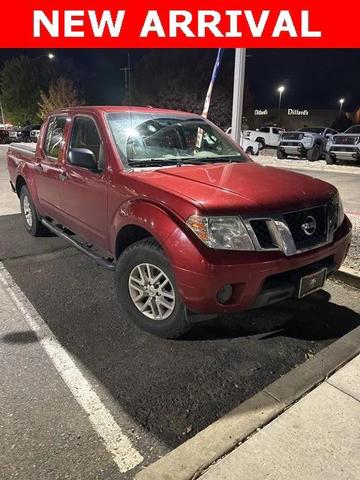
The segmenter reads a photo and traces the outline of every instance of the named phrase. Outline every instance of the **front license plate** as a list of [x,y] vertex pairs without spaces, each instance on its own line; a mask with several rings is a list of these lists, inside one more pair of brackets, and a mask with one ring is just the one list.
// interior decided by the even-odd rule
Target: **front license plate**
[[305,276],[300,279],[300,284],[299,289],[298,298],[301,298],[314,292],[322,288],[324,285],[327,275],[327,269],[325,268],[321,270],[312,274]]

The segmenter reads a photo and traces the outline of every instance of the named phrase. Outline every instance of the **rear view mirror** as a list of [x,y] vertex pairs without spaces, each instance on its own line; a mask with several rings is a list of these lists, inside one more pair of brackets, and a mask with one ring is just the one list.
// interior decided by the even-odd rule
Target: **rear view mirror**
[[68,157],[69,163],[72,165],[77,166],[91,170],[96,170],[98,169],[94,153],[90,149],[84,148],[72,148],[69,150]]

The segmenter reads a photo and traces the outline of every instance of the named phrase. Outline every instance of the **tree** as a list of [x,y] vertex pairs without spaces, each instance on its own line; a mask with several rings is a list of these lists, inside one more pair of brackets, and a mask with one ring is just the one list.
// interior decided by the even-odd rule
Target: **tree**
[[[133,88],[132,99],[125,98],[124,103],[132,103],[143,105],[189,111],[201,114],[217,52],[213,50],[206,50],[195,49],[191,50],[178,50],[175,55],[173,51],[164,51],[154,50],[150,53],[145,54],[138,63],[134,71],[132,81]],[[214,88],[208,118],[223,127],[229,127],[231,123],[233,79],[234,58],[231,52],[226,51]],[[250,96],[246,86],[245,91],[244,114],[249,108]]]
[[35,59],[25,56],[19,56],[5,63],[0,73],[0,83],[2,102],[8,119],[15,124],[24,124],[27,122],[35,122],[38,118],[38,104],[41,89],[47,89],[52,78],[55,77],[55,68],[42,58]]
[[79,93],[73,82],[69,79],[65,77],[60,77],[56,82],[52,82],[47,93],[40,91],[40,100],[38,103],[39,108],[38,115],[42,120],[52,111],[61,108],[80,105],[84,103],[79,97]]

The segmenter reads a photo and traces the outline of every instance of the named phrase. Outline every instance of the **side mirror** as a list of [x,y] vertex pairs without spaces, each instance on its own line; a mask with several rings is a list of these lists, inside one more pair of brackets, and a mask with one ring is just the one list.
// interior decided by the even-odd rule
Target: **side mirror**
[[70,164],[76,166],[77,166],[91,170],[98,170],[97,164],[96,162],[94,153],[90,149],[84,148],[69,148],[68,159]]

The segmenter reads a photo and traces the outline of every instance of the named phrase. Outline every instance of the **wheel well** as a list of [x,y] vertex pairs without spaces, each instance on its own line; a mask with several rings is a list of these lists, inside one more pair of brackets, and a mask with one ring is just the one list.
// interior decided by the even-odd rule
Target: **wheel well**
[[26,186],[26,182],[25,180],[22,176],[18,176],[16,180],[16,191],[19,198],[20,196],[21,189],[25,184]]
[[129,246],[134,243],[145,238],[152,237],[152,236],[148,231],[143,228],[136,225],[127,225],[120,230],[117,236],[116,243],[116,260],[120,256],[123,251]]

